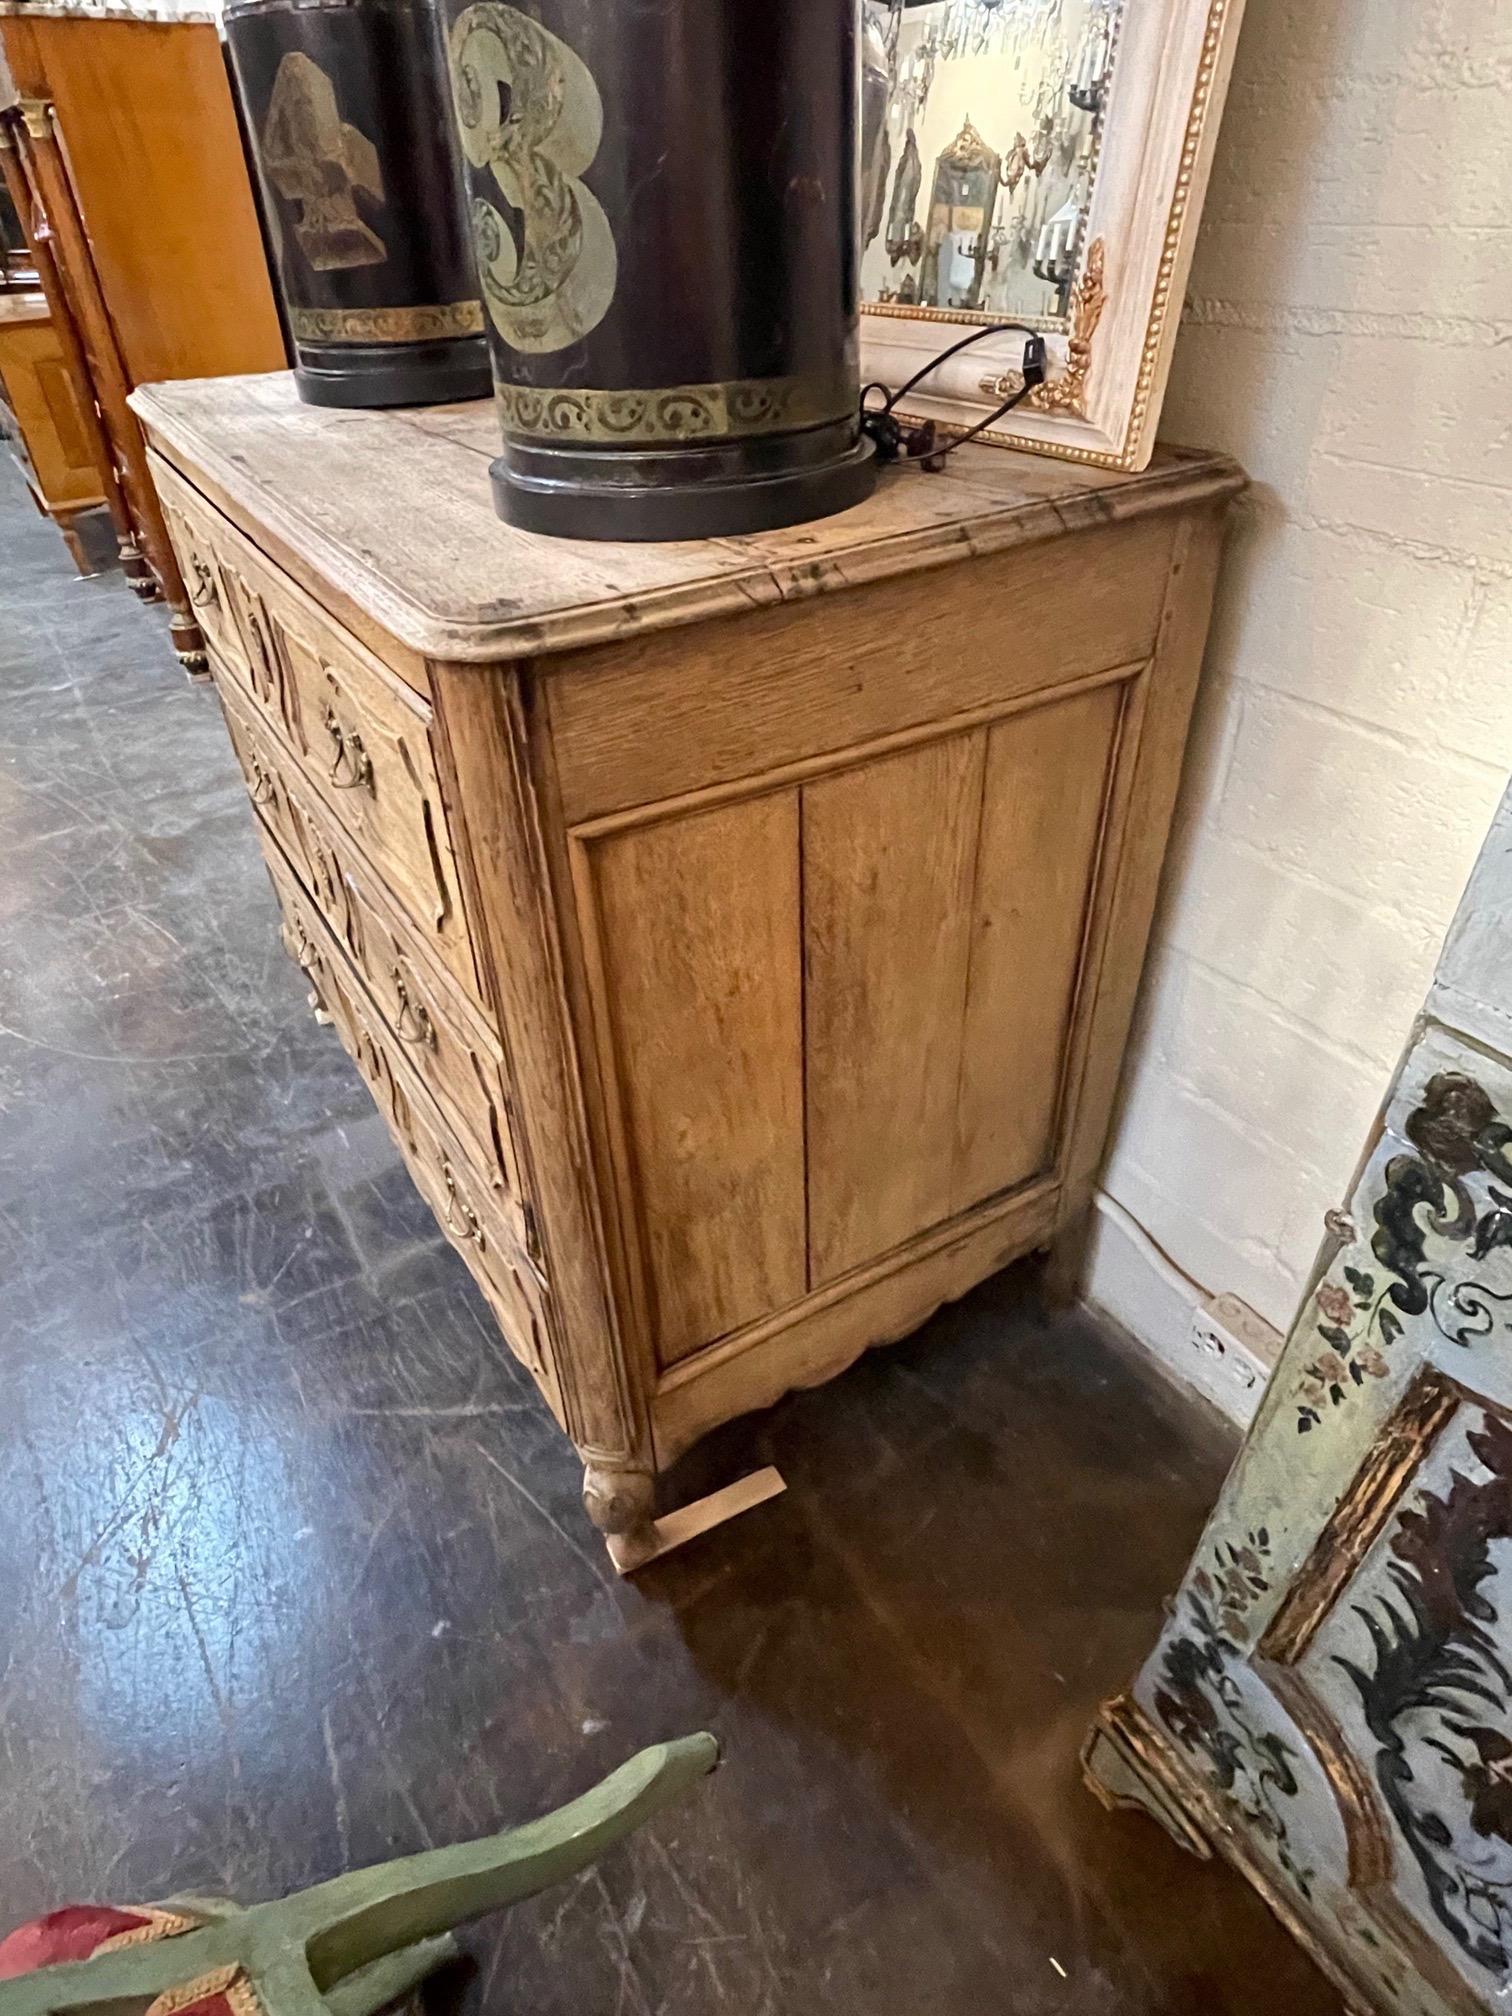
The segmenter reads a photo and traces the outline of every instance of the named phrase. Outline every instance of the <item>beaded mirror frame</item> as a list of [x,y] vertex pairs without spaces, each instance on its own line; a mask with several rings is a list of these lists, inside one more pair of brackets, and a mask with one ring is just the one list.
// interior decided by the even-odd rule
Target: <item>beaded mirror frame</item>
[[[1088,194],[1069,245],[1062,243],[1064,316],[1022,316],[1045,335],[1048,377],[979,439],[1133,472],[1150,461],[1190,263],[1239,30],[1244,0],[1118,0],[1086,176]],[[863,380],[898,388],[970,328],[1018,318],[1014,308],[939,306],[873,298],[860,305]],[[903,416],[959,431],[974,428],[1022,384],[1023,334],[985,336],[946,363],[904,401]],[[991,161],[996,196],[998,160],[969,122],[958,143],[981,148]],[[978,274],[994,229],[990,205],[981,227]],[[1000,172],[1009,191],[1020,143],[1017,135]],[[922,197],[926,209],[935,200],[926,169]],[[954,6],[982,6],[985,0],[951,0]]]

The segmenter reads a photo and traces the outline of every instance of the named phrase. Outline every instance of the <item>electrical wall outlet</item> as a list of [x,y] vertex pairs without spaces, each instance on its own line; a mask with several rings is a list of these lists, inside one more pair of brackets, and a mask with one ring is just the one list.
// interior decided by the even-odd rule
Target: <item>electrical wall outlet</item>
[[1281,1334],[1234,1294],[1222,1293],[1208,1297],[1194,1308],[1189,1333],[1190,1348],[1205,1362],[1192,1374],[1195,1382],[1232,1415],[1247,1421],[1254,1413],[1281,1348]]

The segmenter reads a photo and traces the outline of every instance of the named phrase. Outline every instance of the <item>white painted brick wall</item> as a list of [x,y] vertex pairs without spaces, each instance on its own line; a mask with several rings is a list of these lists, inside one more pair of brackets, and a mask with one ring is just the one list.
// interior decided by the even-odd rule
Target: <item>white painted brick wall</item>
[[[1512,760],[1512,5],[1449,0],[1250,0],[1163,421],[1167,438],[1230,450],[1254,479],[1230,542],[1163,899],[1105,1185],[1177,1265],[1210,1291],[1233,1290],[1284,1330],[1321,1233],[1321,1214],[1346,1185]],[[1171,1303],[1143,1292],[1094,1248],[1088,1293],[1166,1357],[1178,1356]]]

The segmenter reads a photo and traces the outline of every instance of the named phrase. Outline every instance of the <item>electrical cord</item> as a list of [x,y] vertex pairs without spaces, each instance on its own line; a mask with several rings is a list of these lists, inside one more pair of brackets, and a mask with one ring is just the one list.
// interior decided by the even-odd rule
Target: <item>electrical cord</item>
[[[951,453],[991,428],[1016,407],[1047,375],[1047,362],[1044,336],[1019,323],[998,323],[977,328],[934,357],[895,392],[889,393],[885,385],[874,381],[861,390],[861,424],[873,441],[878,461],[917,460],[926,473],[938,473]],[[943,448],[939,444],[939,430],[933,420],[910,426],[895,416],[895,407],[926,378],[959,352],[988,337],[1020,330],[1027,338],[1021,367],[1024,384],[970,430],[951,439]],[[880,407],[866,405],[869,395],[880,392],[883,402]]]

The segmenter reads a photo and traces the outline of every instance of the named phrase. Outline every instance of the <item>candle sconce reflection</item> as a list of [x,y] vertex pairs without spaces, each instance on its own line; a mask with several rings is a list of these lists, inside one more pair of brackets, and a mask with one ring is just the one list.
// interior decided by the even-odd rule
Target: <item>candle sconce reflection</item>
[[[1014,319],[1045,328],[1064,327],[1096,175],[1097,145],[1115,60],[1121,0],[866,0],[867,34],[863,105],[863,300],[882,305],[920,305],[968,317]],[[929,185],[924,214],[918,210],[927,172]]]

